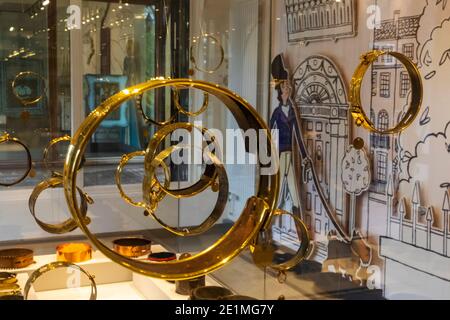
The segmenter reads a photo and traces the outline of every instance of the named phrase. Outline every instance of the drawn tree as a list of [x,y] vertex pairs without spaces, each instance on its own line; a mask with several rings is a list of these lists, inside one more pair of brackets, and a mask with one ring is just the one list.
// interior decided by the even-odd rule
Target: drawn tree
[[353,236],[355,229],[356,199],[356,197],[369,189],[371,180],[369,160],[363,148],[359,149],[355,148],[352,144],[348,148],[342,162],[342,174],[341,178],[345,191],[351,196],[349,224],[349,232],[350,236]]

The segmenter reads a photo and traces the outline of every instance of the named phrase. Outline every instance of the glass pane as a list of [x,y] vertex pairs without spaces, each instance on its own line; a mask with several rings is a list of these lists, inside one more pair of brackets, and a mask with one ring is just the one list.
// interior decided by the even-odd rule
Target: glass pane
[[[156,68],[156,41],[155,37],[156,27],[156,7],[152,5],[139,5],[124,3],[113,3],[102,1],[82,1],[82,8],[83,80],[84,107],[86,115],[91,112],[106,99],[124,89],[155,76]],[[133,101],[121,105],[120,109],[108,116],[94,135],[87,149],[87,164],[84,177],[86,186],[114,184],[113,173],[115,169],[117,159],[123,154],[143,149],[145,140],[151,133],[143,120]],[[151,96],[145,96],[142,109],[153,117],[154,111],[148,106],[155,106],[151,103],[155,97]],[[124,180],[129,184],[131,176],[126,174]]]
[[[263,114],[268,106],[268,102],[265,87],[269,87],[269,78],[265,76],[269,65],[269,49],[266,44],[269,39],[269,21],[260,18],[270,13],[269,1],[248,0],[240,1],[222,1],[207,0],[203,1],[191,1],[190,46],[190,78],[216,83],[230,89],[243,97],[259,111]],[[205,236],[200,236],[195,247],[187,245],[180,241],[181,250],[201,251],[225,234],[240,216],[249,198],[255,194],[260,168],[251,161],[259,157],[239,144],[239,125],[233,114],[215,97],[210,96],[208,107],[201,115],[188,119],[216,134],[217,141],[222,141],[221,149],[229,183],[228,197],[224,212],[215,227]],[[262,299],[265,295],[264,288],[266,284],[264,271],[255,266],[250,253],[246,251],[223,269],[214,273],[215,278],[237,293]],[[196,197],[181,200],[179,209],[180,225],[184,226],[203,221],[208,217],[219,195],[209,191]],[[182,90],[187,98],[184,108],[193,112],[199,111],[204,102],[203,92],[196,90]],[[188,168],[187,180],[180,186],[193,184],[201,177],[204,167],[192,165]],[[243,132],[249,142],[252,143],[252,132]],[[241,279],[246,279],[244,286]]]
[[[35,165],[34,176],[27,179],[17,187],[27,187],[36,184],[45,174],[42,165],[42,151],[51,137],[70,133],[70,123],[71,119],[70,108],[70,66],[69,43],[64,31],[64,21],[57,23],[57,17],[63,18],[60,12],[65,10],[64,1],[60,1],[58,5],[51,5],[41,6],[31,1],[0,1],[1,46],[0,77],[1,96],[0,107],[0,130],[6,131],[25,142],[30,150]],[[13,170],[3,171],[1,175],[6,179],[14,180],[23,173],[23,169],[19,165],[24,160],[23,151],[9,144],[1,145],[2,150],[0,154],[2,166],[7,166]]]
[[[47,1],[39,2],[26,0],[22,1],[1,0],[0,6],[0,130],[7,132],[13,137],[21,140],[29,149],[32,162],[32,169],[22,182],[8,188],[2,186],[0,192],[3,210],[0,241],[46,237],[46,233],[38,229],[30,214],[28,199],[33,187],[50,176],[50,169],[61,172],[64,158],[68,143],[62,144],[50,150],[47,159],[47,167],[43,161],[43,151],[51,139],[71,133],[72,111],[70,53],[70,41],[66,27],[66,11],[70,1]],[[2,184],[11,184],[27,172],[27,154],[20,145],[12,143],[1,143],[0,148],[0,179]],[[45,217],[50,220],[67,215],[61,189],[46,191],[39,203],[40,209],[46,212]]]

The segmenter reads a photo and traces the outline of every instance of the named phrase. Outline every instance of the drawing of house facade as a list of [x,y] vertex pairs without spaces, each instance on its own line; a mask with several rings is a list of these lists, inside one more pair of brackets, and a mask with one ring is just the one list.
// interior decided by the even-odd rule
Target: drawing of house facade
[[[349,106],[347,100],[345,85],[339,72],[331,60],[322,56],[313,56],[300,63],[293,76],[293,80],[295,95],[295,104],[299,109],[304,140],[310,156],[313,160],[318,177],[329,202],[335,210],[339,220],[345,226],[347,222],[347,196],[342,185],[341,176],[341,163],[349,142],[348,110]],[[330,222],[328,218],[312,181],[312,176],[306,176],[307,184],[302,193],[303,212],[305,220],[312,236],[316,241],[316,259],[321,262],[327,258],[327,247],[328,241],[327,236],[331,228]]]
[[330,0],[321,1],[309,0],[285,0],[286,6],[288,36],[289,42],[305,41],[304,42],[332,39],[354,36],[356,32],[355,8],[355,4],[354,0],[344,0],[340,1]]
[[[400,118],[403,108],[408,102],[408,98],[411,88],[411,84],[408,72],[400,62],[390,55],[383,55],[372,65],[371,84],[372,89],[370,115],[371,120],[379,130],[385,130],[395,126]],[[370,157],[372,161],[372,182],[369,193],[369,212],[386,212],[388,184],[391,176],[394,182],[394,188],[397,184],[399,172],[396,147],[397,143],[397,135],[388,135],[370,134]],[[417,56],[416,52],[418,44],[416,38],[417,30],[419,26],[420,16],[400,17],[400,11],[395,11],[392,19],[382,21],[374,31],[374,49],[390,52],[394,51],[402,53],[412,60],[417,63]],[[379,234],[385,234],[384,223],[371,219],[369,229]]]
[[[320,96],[326,96],[321,88],[308,91],[300,87],[322,82],[319,72],[309,71],[309,81],[307,69],[297,70],[295,66],[301,62],[299,69],[307,64],[312,69],[309,58],[321,54],[329,55],[339,66],[348,82],[355,69],[360,55],[372,49],[401,52],[418,65],[424,87],[422,108],[413,124],[400,135],[379,135],[356,129],[353,139],[359,136],[365,140],[365,146],[370,159],[373,179],[369,191],[358,198],[356,227],[373,250],[372,260],[368,270],[368,287],[382,289],[387,299],[419,298],[446,299],[450,296],[450,245],[449,238],[450,184],[447,172],[450,152],[450,126],[447,107],[449,92],[446,88],[450,72],[450,45],[448,39],[450,27],[450,1],[410,0],[390,0],[358,1],[358,36],[354,39],[346,39],[333,43],[312,43],[318,40],[333,39],[333,30],[327,30],[326,14],[333,11],[329,6],[340,6],[334,1],[287,1],[277,5],[276,17],[282,17],[286,11],[286,20],[275,24],[276,52],[283,52],[291,72],[295,70],[294,82],[304,138],[317,172],[321,173],[321,143],[325,144],[325,171],[329,170],[335,153],[329,150],[335,141],[331,129],[319,130],[323,126],[332,126],[332,121],[319,108],[325,104]],[[373,64],[366,75],[367,84],[362,91],[364,109],[378,130],[384,130],[395,126],[408,106],[411,90],[409,75],[403,65],[392,57],[385,55]],[[315,206],[316,191],[307,176],[308,184],[302,184],[303,192],[300,202],[313,238],[321,245],[326,241],[323,236],[332,226]],[[326,173],[321,184],[343,227],[347,229],[346,212],[332,199],[336,194],[330,179]],[[287,28],[288,35],[278,39]],[[368,25],[375,21],[375,30]]]
[[[379,130],[385,130],[396,125],[403,106],[407,103],[407,100],[411,87],[409,76],[405,68],[393,57],[388,55],[384,55],[373,65],[372,72],[372,88],[371,119],[376,125]],[[419,23],[419,17],[412,17],[400,18],[398,11],[392,20],[383,21],[379,29],[375,29],[375,49],[400,52],[404,54],[415,62],[417,62],[416,51],[417,47],[416,34]],[[371,189],[371,193],[385,195],[388,181],[388,172],[393,172],[395,176],[398,169],[390,167],[393,161],[393,155],[395,147],[393,136],[371,135],[371,153],[374,161],[373,166],[374,182]]]

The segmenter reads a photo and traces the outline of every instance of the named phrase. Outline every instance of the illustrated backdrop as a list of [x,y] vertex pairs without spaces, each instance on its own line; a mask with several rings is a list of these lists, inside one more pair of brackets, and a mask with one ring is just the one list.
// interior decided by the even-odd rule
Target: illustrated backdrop
[[[321,175],[322,186],[342,225],[348,228],[349,218],[349,198],[343,189],[340,177],[343,158],[348,145],[356,137],[364,138],[371,167],[372,182],[368,191],[357,198],[356,226],[372,249],[370,265],[360,266],[366,268],[368,288],[382,289],[386,298],[450,298],[449,202],[450,172],[450,92],[448,88],[450,80],[450,4],[445,0],[344,0],[340,1],[274,0],[272,57],[282,56],[286,70],[291,76],[293,96],[299,110],[302,131],[317,172]],[[417,63],[424,81],[424,101],[422,111],[413,125],[400,135],[381,137],[353,127],[353,122],[349,121],[347,92],[353,72],[358,64],[360,55],[372,49],[378,49],[402,52]],[[387,56],[379,59],[367,73],[363,88],[363,101],[366,112],[380,130],[395,125],[408,105],[410,96],[410,82],[405,69],[396,61]],[[327,259],[327,243],[333,230],[312,185],[306,177],[304,190],[298,193],[303,215],[317,244],[314,259],[321,262]],[[280,106],[277,91],[272,91],[272,112]],[[288,227],[279,229],[281,233],[289,234],[292,230]]]

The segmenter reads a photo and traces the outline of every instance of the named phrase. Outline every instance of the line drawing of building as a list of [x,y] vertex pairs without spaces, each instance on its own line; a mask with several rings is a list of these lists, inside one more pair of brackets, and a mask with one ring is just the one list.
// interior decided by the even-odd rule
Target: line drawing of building
[[285,0],[286,8],[288,38],[290,42],[303,42],[307,43],[312,41],[331,40],[337,40],[340,38],[356,36],[356,4],[355,0],[343,0],[339,1],[333,0],[324,0],[320,1],[312,0]]
[[384,283],[385,298],[392,299],[420,298],[425,299],[446,299],[450,293],[450,271],[449,228],[450,198],[448,190],[444,188],[443,202],[440,212],[443,216],[443,223],[441,228],[437,228],[434,224],[437,212],[433,207],[422,206],[420,184],[416,182],[411,199],[401,198],[396,210],[394,205],[395,189],[393,178],[389,178],[387,190],[387,203],[388,215],[386,237],[380,237],[380,256],[385,258]]
[[[371,83],[370,116],[371,120],[379,130],[385,130],[397,124],[403,108],[407,103],[408,96],[411,90],[411,85],[409,76],[403,65],[391,56],[383,55],[371,67]],[[385,218],[379,217],[379,212],[387,212],[388,201],[387,197],[388,181],[391,174],[395,185],[398,185],[399,171],[397,156],[398,146],[398,136],[371,134],[369,155],[372,162],[372,183],[369,190],[367,229],[372,233],[381,235],[385,234]],[[421,16],[413,16],[401,17],[399,10],[393,12],[392,19],[381,21],[374,31],[374,49],[401,52],[417,63],[417,56],[416,51],[418,44],[416,36]],[[398,201],[394,198],[394,206],[398,205]]]
[[[340,72],[334,63],[328,57],[316,55],[306,59],[298,66],[293,74],[294,98],[301,117],[302,132],[309,155],[313,159],[318,176],[329,203],[335,209],[339,222],[345,226],[348,220],[347,213],[348,196],[345,194],[341,179],[342,163],[346,148],[349,144],[349,126],[348,113],[349,105],[347,100],[346,87]],[[307,183],[300,196],[303,204],[303,215],[312,237],[316,243],[315,259],[319,262],[323,262],[328,257],[328,233],[332,227],[321,202],[312,180],[312,176],[307,176]]]
[[[391,56],[385,55],[372,65],[372,80],[371,119],[376,125],[379,130],[385,130],[397,124],[399,115],[403,107],[407,102],[408,95],[411,89],[410,78],[405,68]],[[419,24],[420,16],[399,18],[400,12],[396,11],[393,19],[382,21],[380,25],[375,31],[375,42],[374,49],[401,52],[417,63],[416,50],[418,45],[416,35]],[[396,140],[391,136],[371,134],[371,154],[373,161],[373,183],[371,187],[371,196],[379,201],[386,202],[377,198],[377,194],[385,195],[388,181],[388,172],[394,172],[394,179],[397,179],[398,168],[393,164]]]
[[[395,125],[404,105],[407,103],[408,95],[411,89],[411,84],[408,73],[404,67],[391,56],[385,55],[372,65],[372,82],[371,119],[376,125],[379,130],[384,130]],[[401,18],[399,11],[394,11],[394,19],[382,21],[380,26],[375,31],[375,42],[374,49],[401,52],[417,63],[416,49],[418,45],[416,35],[419,24],[420,16],[407,17]],[[393,172],[394,178],[397,178],[398,169],[393,162],[395,158],[395,146],[396,142],[392,136],[386,136],[371,134],[371,153],[373,161],[373,182],[370,190],[372,198],[377,194],[385,195],[388,179],[388,173]]]

